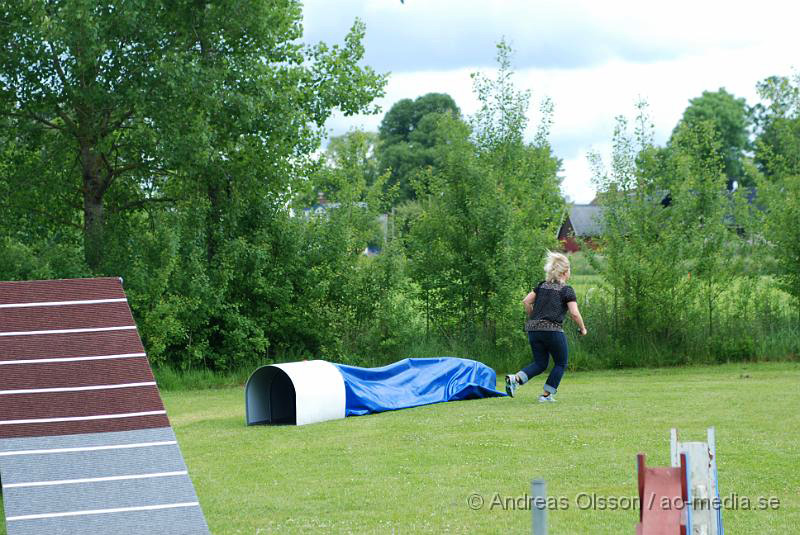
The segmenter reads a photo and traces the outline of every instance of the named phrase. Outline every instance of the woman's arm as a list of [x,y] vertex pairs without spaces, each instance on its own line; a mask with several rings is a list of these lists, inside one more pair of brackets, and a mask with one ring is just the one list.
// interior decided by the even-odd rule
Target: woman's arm
[[524,306],[526,314],[528,317],[531,315],[533,308],[533,304],[536,297],[536,293],[532,290],[523,300],[522,302]]
[[571,301],[567,303],[568,310],[573,321],[579,326],[581,335],[587,335],[587,330],[585,326],[581,315],[579,311],[577,301]]

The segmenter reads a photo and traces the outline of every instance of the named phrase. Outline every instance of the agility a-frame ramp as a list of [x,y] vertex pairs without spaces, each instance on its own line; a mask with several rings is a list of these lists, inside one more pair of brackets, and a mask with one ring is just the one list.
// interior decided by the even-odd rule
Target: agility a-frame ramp
[[0,475],[8,535],[209,535],[209,531],[163,405],[119,278],[0,283]]

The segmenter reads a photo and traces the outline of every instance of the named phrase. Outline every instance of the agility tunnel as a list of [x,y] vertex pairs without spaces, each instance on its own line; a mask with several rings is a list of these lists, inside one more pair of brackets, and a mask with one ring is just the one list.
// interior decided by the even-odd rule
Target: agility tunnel
[[507,394],[496,390],[496,375],[493,369],[477,361],[453,357],[434,358],[408,358],[380,368],[362,368],[317,360],[267,365],[256,370],[249,378],[245,390],[246,421],[248,425],[267,424],[302,425],[353,416],[402,409],[443,402],[502,396]]
[[671,430],[671,467],[647,467],[644,453],[637,455],[638,489],[640,508],[639,522],[636,527],[636,535],[724,535],[717,477],[715,432],[713,427],[708,429],[707,442],[679,442],[676,428]]
[[0,475],[8,535],[208,535],[209,531],[135,325],[120,278],[103,278],[48,281],[0,282]]

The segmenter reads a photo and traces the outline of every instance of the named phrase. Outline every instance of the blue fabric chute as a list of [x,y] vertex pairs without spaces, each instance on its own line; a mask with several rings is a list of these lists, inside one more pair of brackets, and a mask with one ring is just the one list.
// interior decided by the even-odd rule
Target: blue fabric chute
[[377,368],[364,368],[335,364],[344,378],[346,397],[345,416],[359,415],[413,407],[441,402],[503,396],[507,394],[496,390],[496,375],[493,369],[477,361],[452,357],[435,358],[408,358],[386,366]]

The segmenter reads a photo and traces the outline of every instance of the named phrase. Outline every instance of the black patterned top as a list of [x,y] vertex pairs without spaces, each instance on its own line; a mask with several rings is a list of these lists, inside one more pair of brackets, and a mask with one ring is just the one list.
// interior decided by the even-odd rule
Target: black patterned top
[[533,290],[536,296],[534,302],[532,311],[525,326],[525,331],[563,331],[562,325],[567,309],[567,303],[571,301],[577,301],[574,289],[570,286],[561,283],[541,282]]

